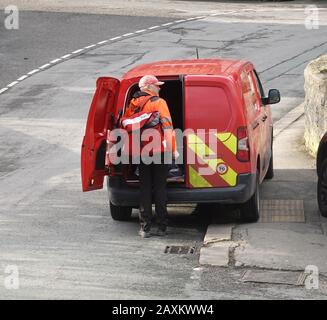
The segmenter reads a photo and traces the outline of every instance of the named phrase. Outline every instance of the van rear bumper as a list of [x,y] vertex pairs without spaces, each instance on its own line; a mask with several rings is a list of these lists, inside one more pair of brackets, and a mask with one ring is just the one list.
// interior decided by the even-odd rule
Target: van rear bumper
[[[168,187],[167,190],[168,203],[174,204],[183,203],[219,203],[232,204],[243,203],[250,199],[253,194],[254,194],[256,185],[256,174],[240,174],[238,177],[238,183],[235,187],[221,188],[203,188],[189,189],[181,187]],[[125,184],[120,177],[109,177],[107,180],[107,184],[110,202],[117,206],[128,206],[139,207],[140,192],[138,187],[131,187]]]

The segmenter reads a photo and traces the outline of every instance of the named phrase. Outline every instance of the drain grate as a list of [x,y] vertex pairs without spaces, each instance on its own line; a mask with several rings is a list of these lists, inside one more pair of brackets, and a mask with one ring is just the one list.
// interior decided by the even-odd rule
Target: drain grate
[[261,200],[261,215],[259,222],[305,222],[304,207],[303,200]]
[[164,253],[175,254],[194,254],[196,250],[196,248],[195,247],[187,246],[166,246]]

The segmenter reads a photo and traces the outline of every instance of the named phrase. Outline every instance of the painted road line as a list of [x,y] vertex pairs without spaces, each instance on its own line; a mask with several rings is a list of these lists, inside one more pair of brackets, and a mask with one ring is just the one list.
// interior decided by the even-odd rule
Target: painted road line
[[67,54],[63,56],[62,55],[61,59],[66,59],[70,57],[71,56],[73,55],[71,54]]
[[156,29],[161,27],[157,25],[155,26],[149,27],[148,30],[151,30]]
[[146,29],[141,29],[143,30],[138,30],[134,32],[136,33],[141,33],[146,31]]
[[174,21],[174,23],[178,23],[185,22],[187,20],[184,19],[180,20]]
[[12,87],[20,82],[17,81],[15,81],[7,85],[8,88]]
[[135,33],[129,33],[122,35],[122,37],[127,37],[133,35]]
[[160,25],[164,27],[167,26],[171,25],[175,22],[170,22],[168,23],[167,23]]
[[54,64],[62,60],[60,59],[62,58],[60,58],[50,61],[51,64]]
[[73,51],[72,54],[76,54],[81,52],[85,49],[80,49]]
[[90,45],[84,48],[85,49],[89,49],[97,46],[95,45],[97,44],[94,44]]
[[32,75],[40,71],[39,69],[35,69],[27,73],[28,75]]
[[10,88],[6,87],[1,89],[0,90],[0,94],[1,94],[8,90]]
[[44,69],[50,66],[50,64],[48,63],[40,67],[38,68],[40,69]]
[[110,39],[112,41],[117,40],[122,38],[122,36],[118,36]]
[[21,76],[21,77],[16,80],[18,81],[22,81],[28,77],[27,75],[25,75]]
[[103,40],[105,41],[101,41],[96,44],[101,45],[108,42],[108,40]]

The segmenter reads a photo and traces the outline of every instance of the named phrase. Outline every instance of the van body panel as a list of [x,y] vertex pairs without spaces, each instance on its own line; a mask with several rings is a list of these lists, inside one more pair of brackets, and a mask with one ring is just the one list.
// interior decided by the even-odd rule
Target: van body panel
[[97,80],[95,93],[89,110],[85,132],[81,149],[81,171],[82,187],[83,191],[89,191],[103,188],[103,182],[105,174],[105,154],[107,130],[111,130],[113,126],[115,117],[115,102],[119,87],[120,81],[114,78],[106,77],[102,77]]

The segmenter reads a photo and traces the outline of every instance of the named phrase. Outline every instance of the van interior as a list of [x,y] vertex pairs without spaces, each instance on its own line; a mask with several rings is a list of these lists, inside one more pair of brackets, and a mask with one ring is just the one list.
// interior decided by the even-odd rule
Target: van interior
[[[165,84],[161,86],[160,97],[164,99],[167,103],[172,118],[174,129],[179,129],[184,130],[183,107],[184,98],[183,95],[183,85],[182,78],[177,78],[173,80],[164,80]],[[185,180],[185,169],[184,165],[178,165],[174,164],[170,166],[168,178],[167,179],[168,185],[184,184]],[[130,183],[134,183],[139,181],[138,174],[138,165],[128,165],[128,167],[123,168],[123,172],[127,182]],[[135,92],[139,90],[138,84],[134,84],[136,85],[132,86],[127,96],[125,108],[127,107]],[[180,154],[183,152],[183,146],[177,144],[177,148]]]

